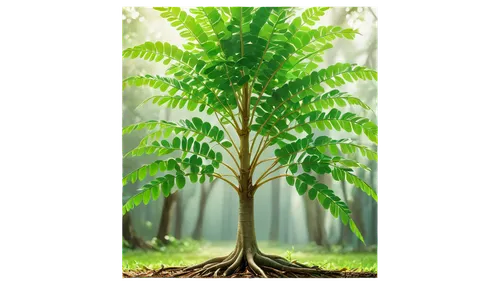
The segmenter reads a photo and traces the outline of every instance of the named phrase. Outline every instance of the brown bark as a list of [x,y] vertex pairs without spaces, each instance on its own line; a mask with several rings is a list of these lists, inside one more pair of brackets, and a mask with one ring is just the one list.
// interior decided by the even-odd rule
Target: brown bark
[[[325,224],[325,212],[321,205],[315,200],[310,200],[306,193],[303,197],[306,215],[306,226],[308,231],[308,235],[309,241],[313,241],[316,245],[328,248],[330,247],[327,237],[324,222]],[[319,176],[319,181],[323,183],[328,185],[328,181],[324,174]]]
[[182,235],[182,231],[183,211],[182,203],[183,199],[181,198],[183,197],[179,192],[176,197],[175,217],[175,221],[174,236],[177,239],[181,239]]
[[163,243],[168,243],[168,242],[165,237],[166,236],[167,236],[170,230],[171,220],[170,221],[171,215],[172,205],[173,205],[175,201],[177,196],[177,192],[173,194],[164,199],[160,223],[156,237],[159,240]]
[[206,207],[208,197],[210,193],[211,187],[212,186],[208,187],[206,185],[202,185],[201,188],[201,194],[199,208],[198,216],[196,224],[192,234],[192,238],[196,240],[200,240],[202,238],[203,226],[204,218],[204,214]]
[[243,246],[243,254],[253,254],[258,249],[255,235],[254,222],[254,189],[252,183],[252,179],[250,175],[250,132],[249,128],[250,110],[250,96],[248,88],[248,82],[243,87],[242,110],[241,114],[242,118],[241,129],[239,132],[240,146],[239,154],[240,164],[239,201],[239,216],[237,236],[237,244],[236,249]]
[[125,239],[128,243],[132,249],[140,248],[143,249],[151,249],[151,246],[144,241],[141,237],[137,236],[137,235],[133,227],[131,215],[128,211],[122,218],[122,233],[123,239]]
[[237,249],[241,247],[245,254],[246,252],[254,253],[257,249],[257,245],[255,233],[254,222],[254,197],[252,196],[250,197],[243,194],[239,196],[239,216],[238,220],[237,243]]
[[269,238],[272,241],[278,241],[279,239],[279,225],[280,215],[279,217],[280,211],[280,183],[278,180],[274,180],[273,182],[272,180],[271,201],[271,222]]

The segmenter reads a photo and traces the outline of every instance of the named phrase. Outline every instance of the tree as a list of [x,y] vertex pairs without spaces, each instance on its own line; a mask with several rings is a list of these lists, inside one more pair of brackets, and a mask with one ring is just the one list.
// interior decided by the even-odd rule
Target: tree
[[211,194],[211,191],[213,187],[213,183],[208,186],[202,183],[201,188],[201,193],[198,211],[198,215],[194,230],[193,230],[192,234],[192,238],[196,240],[200,240],[202,238],[204,217],[205,210],[209,195]]
[[[204,112],[217,120],[218,126],[195,117],[177,122],[148,121],[124,127],[123,135],[142,128],[150,131],[136,148],[128,152],[124,157],[148,154],[170,155],[139,168],[123,178],[123,184],[152,177],[123,207],[123,214],[142,203],[147,204],[151,199],[156,200],[162,194],[168,197],[174,185],[181,191],[186,184],[186,177],[193,183],[217,180],[225,181],[239,196],[239,218],[235,250],[226,256],[214,258],[197,265],[184,268],[179,274],[194,272],[204,275],[226,275],[247,269],[258,276],[281,275],[282,271],[300,273],[315,273],[321,271],[281,257],[262,253],[257,246],[254,224],[254,197],[257,190],[268,182],[285,177],[288,184],[294,186],[299,194],[317,200],[364,242],[347,205],[326,185],[317,181],[310,173],[329,174],[337,181],[345,181],[356,186],[377,201],[377,196],[371,187],[354,174],[354,169],[368,167],[341,155],[357,152],[371,160],[377,160],[377,153],[349,139],[332,139],[326,136],[315,136],[312,129],[344,131],[365,136],[376,144],[378,128],[374,122],[350,112],[343,113],[335,107],[354,106],[369,109],[360,99],[337,89],[349,82],[378,79],[376,71],[349,63],[337,63],[323,69],[318,69],[323,53],[333,46],[330,42],[336,39],[352,40],[359,34],[357,30],[332,26],[312,28],[328,8],[309,8],[297,17],[298,9],[283,7],[224,7],[220,8],[204,7],[191,9],[189,14],[177,7],[157,7],[159,14],[180,31],[180,35],[189,41],[183,50],[168,43],[150,42],[122,51],[125,58],[138,58],[167,64],[166,76],[139,75],[127,78],[123,81],[124,88],[131,86],[146,86],[164,93],[144,100],[160,106]],[[269,147],[274,149],[274,157],[260,158]],[[257,169],[262,170],[261,175],[253,181]],[[231,134],[237,134],[238,145]],[[297,138],[301,133],[307,133],[303,138]],[[272,175],[279,171],[285,173]]]
[[164,244],[168,244],[169,242],[166,237],[170,231],[171,223],[171,214],[172,206],[175,202],[178,194],[177,195],[177,192],[171,195],[170,195],[164,199],[161,215],[160,219],[160,223],[158,228],[156,237],[158,240]]
[[151,245],[150,245],[144,241],[141,237],[137,235],[133,227],[132,220],[130,213],[127,213],[123,216],[122,221],[122,236],[125,241],[127,241],[128,246],[133,249],[139,248],[142,249],[152,249]]

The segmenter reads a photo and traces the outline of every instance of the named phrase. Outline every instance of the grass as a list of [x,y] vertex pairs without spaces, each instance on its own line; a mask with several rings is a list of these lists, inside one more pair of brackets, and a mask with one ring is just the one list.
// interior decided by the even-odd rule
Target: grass
[[[153,269],[159,269],[162,265],[167,266],[184,266],[196,264],[217,256],[223,256],[228,254],[233,250],[234,242],[201,243],[187,241],[179,244],[173,247],[168,247],[160,251],[151,251],[147,252],[139,250],[127,251],[123,252],[122,267],[123,270],[131,270],[146,267]],[[260,249],[265,253],[280,255],[288,259],[295,260],[307,265],[316,265],[325,269],[334,270],[344,269],[354,271],[377,272],[377,253],[347,253],[329,252],[310,246],[295,247],[264,242],[259,242]]]

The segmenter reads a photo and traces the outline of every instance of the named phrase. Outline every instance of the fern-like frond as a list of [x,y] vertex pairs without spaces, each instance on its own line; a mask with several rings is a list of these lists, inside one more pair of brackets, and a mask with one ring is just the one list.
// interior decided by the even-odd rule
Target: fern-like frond
[[343,130],[347,132],[353,132],[358,135],[364,134],[373,142],[377,145],[378,139],[378,129],[377,125],[366,118],[360,117],[353,113],[347,112],[343,114],[338,109],[333,109],[327,113],[318,111],[314,111],[300,115],[291,117],[290,122],[288,124],[283,120],[272,123],[266,122],[261,116],[256,119],[257,124],[252,125],[251,129],[261,133],[263,136],[267,135],[274,136],[270,138],[271,145],[284,140],[290,140],[290,131],[305,132],[308,134],[312,133],[313,128],[317,128],[322,131],[326,129],[339,131]]
[[275,150],[275,155],[281,160],[281,163],[286,164],[292,162],[300,153],[305,152],[310,155],[329,154],[336,156],[341,153],[346,154],[352,154],[357,152],[368,159],[376,161],[378,160],[377,152],[374,151],[365,146],[353,143],[351,139],[338,139],[340,140],[333,139],[327,136],[320,136],[313,139],[314,134],[310,134],[305,137],[286,144],[281,141],[280,148]]
[[[216,125],[212,126],[209,122],[205,122],[201,119],[197,117],[194,117],[190,120],[181,120],[179,123],[169,122],[162,120],[158,121],[152,120],[133,124],[124,128],[122,132],[124,134],[128,134],[135,130],[140,130],[147,127],[150,131],[154,130],[153,134],[158,133],[160,137],[166,138],[172,134],[182,134],[187,137],[191,134],[195,135],[195,140],[200,142],[205,138],[210,138],[209,143],[216,142],[221,146],[227,148],[232,147],[232,143],[227,140],[223,140],[225,136],[223,130],[220,130]],[[158,136],[146,137],[141,141],[140,146],[150,144],[152,140],[159,140]]]
[[[261,127],[257,129],[259,134],[265,128],[271,129],[275,127],[266,125],[271,121],[276,122],[276,126],[280,123],[286,123],[285,120],[292,121],[298,114],[302,107],[302,102],[306,97],[308,101],[315,99],[319,94],[325,91],[321,85],[325,83],[332,87],[340,86],[346,83],[341,77],[349,78],[349,81],[360,79],[377,79],[376,72],[364,67],[360,67],[349,64],[343,64],[339,63],[317,72],[314,72],[310,75],[290,82],[282,87],[275,90],[272,96],[263,96],[262,100],[254,98],[251,100],[258,115],[256,121]],[[258,105],[261,100],[265,104]]]
[[156,154],[160,156],[169,154],[175,151],[182,151],[183,153],[182,158],[185,158],[187,154],[191,154],[196,155],[210,161],[213,166],[217,169],[220,163],[223,163],[223,158],[222,153],[214,151],[206,142],[201,143],[195,141],[193,137],[185,138],[187,137],[174,137],[171,143],[166,140],[160,140],[162,142],[154,141],[149,145],[141,145],[135,148],[124,155],[124,157],[135,156],[140,156],[144,154],[148,155],[151,154]]
[[348,105],[352,106],[356,105],[366,110],[372,110],[369,106],[360,99],[349,94],[345,92],[341,92],[336,89],[334,89],[320,96],[312,95],[307,96],[302,99],[302,103],[300,107],[300,112],[305,113],[317,110],[321,111],[324,110],[328,110],[336,106],[340,107],[344,107]]
[[183,70],[189,73],[195,72],[199,73],[205,65],[205,62],[199,61],[198,57],[187,51],[183,51],[177,47],[166,42],[145,42],[145,43],[131,48],[125,49],[122,53],[123,58],[129,58],[133,59],[138,57],[145,60],[158,62],[163,61],[163,64],[168,65],[172,60],[176,61],[184,68]]
[[322,27],[307,32],[297,31],[292,38],[282,42],[280,50],[275,52],[272,59],[269,59],[264,67],[265,75],[260,77],[255,87],[255,92],[259,94],[263,92],[270,94],[274,88],[282,85],[288,79],[287,76],[288,71],[305,58],[310,57],[309,53],[314,53],[318,51],[333,47],[329,42],[337,38],[343,38],[352,39],[357,32],[349,28],[344,30],[340,27]]
[[295,187],[299,195],[303,195],[307,193],[309,199],[313,200],[317,198],[319,202],[325,209],[329,209],[332,215],[336,218],[340,217],[341,221],[345,225],[349,224],[351,230],[364,244],[364,239],[351,216],[351,212],[346,203],[342,201],[339,197],[335,195],[334,191],[329,189],[328,186],[318,182],[316,178],[308,174],[304,173],[297,176],[288,176],[287,181],[289,184]]
[[[190,158],[180,159],[171,159],[164,161],[159,160],[144,166],[124,177],[123,182],[124,186],[129,179],[132,183],[137,180],[143,180],[149,171],[150,175],[153,176],[158,172],[175,171],[175,175],[171,174],[167,174],[156,178],[145,184],[123,205],[122,210],[123,214],[131,210],[142,203],[147,205],[151,199],[156,200],[160,197],[160,192],[166,197],[170,196],[172,188],[176,186],[179,190],[185,187],[186,181],[185,177],[188,176],[191,182],[198,182],[203,183],[207,176],[211,182],[214,176],[214,167],[210,165],[203,166],[200,158],[194,155]],[[190,173],[184,171],[189,168]]]
[[189,15],[179,7],[154,7],[154,9],[161,12],[160,16],[168,20],[174,28],[175,27],[180,33],[180,36],[193,43],[193,52],[199,53],[202,58],[206,60],[216,55],[220,52],[220,48],[212,41],[210,39],[203,29],[191,15]]

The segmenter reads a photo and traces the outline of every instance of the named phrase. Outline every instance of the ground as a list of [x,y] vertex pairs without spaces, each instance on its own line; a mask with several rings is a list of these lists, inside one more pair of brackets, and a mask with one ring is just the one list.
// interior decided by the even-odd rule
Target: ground
[[[234,242],[200,243],[189,241],[177,242],[174,247],[164,248],[163,251],[151,251],[147,252],[139,250],[129,250],[124,252],[122,265],[123,271],[123,277],[171,277],[178,271],[178,267],[194,265],[214,257],[223,256],[229,254],[234,248]],[[365,253],[340,253],[334,249],[330,252],[311,246],[304,246],[278,245],[273,243],[263,242],[259,242],[259,247],[262,252],[278,255],[286,258],[291,261],[296,261],[309,266],[317,266],[326,271],[319,276],[326,277],[376,277],[377,269],[377,256],[375,252]],[[235,277],[253,277],[252,273],[243,273]],[[298,277],[311,277],[303,275]]]

